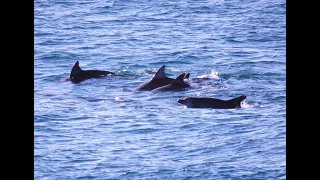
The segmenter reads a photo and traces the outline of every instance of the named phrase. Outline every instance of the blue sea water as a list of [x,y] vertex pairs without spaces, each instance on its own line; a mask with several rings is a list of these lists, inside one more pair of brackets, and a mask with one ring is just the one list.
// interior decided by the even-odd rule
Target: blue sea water
[[[68,0],[62,1],[34,0],[34,179],[48,180],[81,179],[108,180],[115,179],[229,180],[286,179],[286,0],[280,0],[103,0]],[[190,83],[194,88],[180,92],[163,92],[135,91],[136,87],[149,80],[162,65],[166,65],[167,76],[174,78],[183,73],[190,72],[190,78],[210,78],[199,82]],[[180,98],[191,96],[230,99],[242,95],[248,96],[240,109],[188,109],[176,101]],[[125,75],[92,79],[76,84],[64,80],[70,73],[72,66],[78,60],[83,70],[95,69],[112,71]]]

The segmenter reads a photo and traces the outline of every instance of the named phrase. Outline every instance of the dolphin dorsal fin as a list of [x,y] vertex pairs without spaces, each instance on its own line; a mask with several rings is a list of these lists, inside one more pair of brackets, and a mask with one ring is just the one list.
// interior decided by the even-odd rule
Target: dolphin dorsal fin
[[75,68],[79,68],[79,61],[76,61],[73,67]]
[[165,71],[165,65],[164,65],[160,68],[159,69],[153,76],[152,79],[157,79],[166,78],[167,77],[164,71]]
[[180,74],[176,79],[171,82],[171,84],[178,84],[185,83],[183,80],[183,79],[185,75],[185,73],[181,74]]
[[72,77],[82,71],[81,70],[81,69],[79,65],[79,61],[76,61],[76,62],[72,68],[70,75],[70,77]]
[[73,69],[81,69],[79,65],[79,61],[76,61],[73,67]]
[[189,79],[190,75],[190,73],[187,73],[184,77],[184,79]]

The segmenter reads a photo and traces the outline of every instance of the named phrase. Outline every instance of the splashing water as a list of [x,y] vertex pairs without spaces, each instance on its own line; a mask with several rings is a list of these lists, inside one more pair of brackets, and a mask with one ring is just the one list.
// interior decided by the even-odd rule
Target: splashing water
[[219,72],[215,71],[213,71],[209,74],[205,75],[201,75],[196,78],[203,79],[210,79],[211,78],[216,79],[220,79],[219,74]]

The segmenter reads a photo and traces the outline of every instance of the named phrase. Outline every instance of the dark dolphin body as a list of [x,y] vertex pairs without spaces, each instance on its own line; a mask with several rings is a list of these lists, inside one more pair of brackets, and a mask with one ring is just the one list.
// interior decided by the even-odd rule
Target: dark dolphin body
[[185,73],[184,73],[180,75],[174,80],[169,84],[155,89],[151,91],[180,91],[187,90],[185,89],[191,86],[185,82],[184,81]]
[[[165,71],[165,65],[164,65],[155,73],[150,81],[143,84],[139,86],[136,90],[143,91],[150,91],[155,89],[169,84],[173,81],[175,80],[175,79],[167,77],[164,71]],[[189,72],[188,74],[190,74]]]
[[101,78],[108,75],[120,75],[113,72],[106,71],[100,70],[82,70],[79,65],[79,61],[77,61],[74,65],[71,71],[70,76],[70,80],[74,83],[78,83],[91,78]]
[[224,109],[241,108],[241,104],[240,106],[241,101],[245,99],[247,97],[245,96],[241,96],[228,100],[223,100],[212,98],[204,98],[194,97],[190,97],[183,99],[179,99],[178,102],[188,107],[189,108],[209,108],[220,109]]

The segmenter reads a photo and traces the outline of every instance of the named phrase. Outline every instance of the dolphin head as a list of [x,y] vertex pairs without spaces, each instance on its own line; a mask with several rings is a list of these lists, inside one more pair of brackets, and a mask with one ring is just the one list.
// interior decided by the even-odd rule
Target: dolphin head
[[177,102],[181,104],[185,104],[184,105],[186,104],[186,100],[184,99],[179,99]]
[[230,100],[234,103],[234,104],[236,108],[240,108],[241,106],[241,100],[242,102],[245,98],[246,100],[246,96],[243,95],[236,98]]
[[192,108],[193,106],[192,101],[190,101],[190,98],[184,98],[186,99],[181,99],[177,100],[177,102],[184,105],[189,108]]

